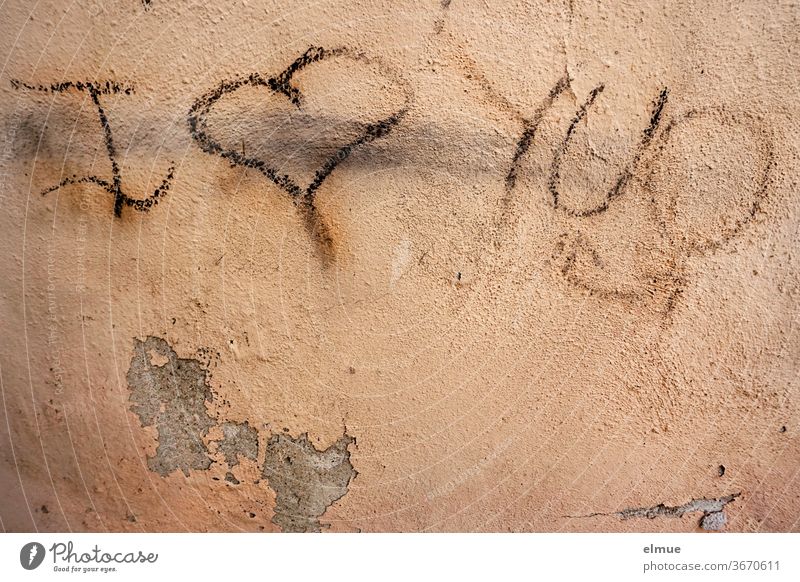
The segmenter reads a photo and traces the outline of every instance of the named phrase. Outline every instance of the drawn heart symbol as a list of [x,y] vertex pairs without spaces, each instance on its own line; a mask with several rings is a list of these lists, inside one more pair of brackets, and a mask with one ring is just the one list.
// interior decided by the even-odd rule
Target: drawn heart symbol
[[[284,95],[298,110],[302,108],[303,96],[298,88],[292,84],[293,76],[300,70],[313,63],[333,57],[343,57],[370,64],[376,61],[343,48],[327,49],[312,46],[276,77],[266,78],[256,72],[232,81],[224,81],[213,90],[203,95],[194,103],[189,112],[188,121],[191,136],[205,152],[222,157],[232,164],[257,170],[290,195],[297,207],[301,209],[311,234],[328,254],[333,242],[330,233],[319,217],[315,201],[316,192],[329,175],[358,148],[388,134],[406,115],[410,102],[410,91],[399,75],[391,75],[394,79],[399,81],[405,92],[405,100],[401,108],[386,118],[366,124],[362,131],[339,148],[316,169],[310,182],[304,187],[286,173],[279,172],[273,165],[259,158],[248,156],[244,150],[228,149],[209,134],[207,118],[215,104],[225,97],[246,86],[265,86],[276,94]],[[389,71],[383,65],[381,71]]]

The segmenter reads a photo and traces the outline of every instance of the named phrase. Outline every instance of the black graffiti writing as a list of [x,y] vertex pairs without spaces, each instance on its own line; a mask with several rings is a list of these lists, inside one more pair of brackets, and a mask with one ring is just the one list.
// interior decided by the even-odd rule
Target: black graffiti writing
[[206,119],[215,104],[224,97],[246,86],[262,86],[285,96],[298,108],[302,108],[303,96],[297,87],[292,84],[292,78],[299,71],[310,64],[336,56],[345,56],[356,58],[347,50],[342,48],[328,49],[312,46],[278,75],[267,78],[256,72],[232,81],[223,81],[216,88],[197,99],[191,108],[188,117],[189,130],[192,137],[202,150],[210,154],[217,155],[235,165],[257,170],[291,196],[295,204],[301,211],[310,229],[324,246],[330,245],[330,236],[320,222],[315,202],[315,193],[326,179],[340,163],[347,159],[356,148],[385,136],[401,121],[408,111],[407,105],[390,116],[366,126],[360,136],[340,148],[317,169],[310,183],[303,187],[287,174],[281,174],[265,160],[250,156],[243,150],[226,148],[208,132]]
[[515,150],[510,169],[505,180],[506,189],[510,191],[515,187],[520,166],[522,159],[529,149],[534,139],[537,130],[543,118],[545,113],[562,92],[569,87],[569,77],[565,74],[554,86],[551,90],[547,98],[530,119],[523,119],[524,130]]
[[51,93],[63,93],[73,90],[88,93],[97,111],[99,121],[102,128],[105,146],[111,166],[112,178],[110,182],[97,176],[71,177],[65,178],[58,184],[43,191],[43,196],[68,185],[88,183],[100,187],[114,197],[114,215],[120,218],[124,205],[140,212],[145,212],[158,203],[160,198],[168,193],[174,174],[174,167],[170,167],[165,178],[149,197],[142,199],[132,198],[125,193],[122,186],[122,179],[111,127],[108,117],[101,103],[101,96],[115,94],[131,95],[134,87],[110,81],[100,82],[65,82],[48,85],[33,85],[12,79],[12,88]]
[[606,210],[611,202],[623,192],[644,152],[650,143],[661,121],[663,111],[667,101],[669,92],[667,88],[663,88],[654,102],[648,126],[644,129],[640,143],[631,161],[623,169],[615,183],[598,206],[587,210],[578,210],[567,208],[560,199],[559,187],[561,174],[561,163],[569,147],[573,135],[577,126],[586,116],[598,96],[605,89],[604,85],[600,84],[590,92],[588,99],[584,102],[571,122],[561,146],[557,151],[552,163],[548,186],[554,207],[563,209],[567,214],[578,217],[585,217],[598,214]]
[[[756,148],[764,153],[757,163],[753,200],[742,200],[731,210],[730,225],[718,233],[709,225],[702,231],[689,216],[692,230],[691,237],[681,230],[686,225],[678,222],[679,201],[673,192],[652,194],[653,216],[648,220],[656,220],[661,233],[657,246],[664,246],[666,271],[655,270],[643,271],[642,280],[647,279],[637,289],[621,291],[616,283],[601,287],[583,273],[606,271],[603,249],[594,247],[590,238],[576,229],[581,219],[593,219],[588,228],[597,228],[605,217],[600,217],[634,180],[653,190],[652,179],[645,176],[658,162],[671,142],[668,138],[683,124],[709,116],[723,127],[744,125],[758,137],[762,121],[729,114],[721,110],[693,111],[665,122],[666,108],[671,93],[666,86],[653,99],[647,124],[611,187],[594,207],[587,209],[570,207],[560,193],[563,164],[578,127],[587,117],[605,89],[602,83],[596,86],[577,109],[552,157],[546,187],[553,208],[569,217],[570,238],[560,241],[555,254],[563,263],[562,275],[574,285],[603,296],[633,298],[644,288],[670,289],[668,303],[672,305],[684,284],[680,264],[684,254],[704,252],[717,247],[737,234],[742,227],[756,215],[765,196],[773,166],[770,138]],[[328,49],[312,46],[274,77],[256,73],[223,82],[195,100],[188,113],[188,130],[195,143],[206,153],[220,157],[232,165],[257,170],[288,195],[303,216],[312,236],[323,249],[331,247],[331,235],[318,215],[315,194],[333,171],[359,147],[386,136],[404,119],[410,109],[411,91],[406,87],[406,99],[394,113],[374,122],[361,122],[343,145],[333,144],[332,155],[325,153],[305,184],[286,173],[279,172],[274,165],[247,152],[242,141],[242,147],[227,146],[209,132],[207,120],[216,103],[245,86],[262,87],[283,98],[300,111],[304,107],[305,97],[295,81],[297,73],[312,64],[334,57],[362,60],[364,56],[345,48]],[[97,111],[111,168],[111,180],[97,176],[69,177],[42,193],[46,194],[72,184],[90,184],[103,189],[114,196],[114,215],[120,217],[124,206],[146,212],[168,192],[175,172],[171,166],[161,185],[146,199],[134,199],[124,192],[111,126],[103,104],[103,97],[116,94],[131,95],[134,87],[114,82],[67,82],[49,85],[32,85],[12,80],[15,89],[49,93],[84,92],[90,97]],[[552,87],[545,98],[529,117],[518,114],[501,95],[499,103],[523,125],[504,181],[507,203],[517,185],[524,158],[533,145],[547,113],[564,93],[572,88],[566,73]],[[485,90],[488,86],[481,76],[477,81]],[[742,217],[735,211],[743,207]]]

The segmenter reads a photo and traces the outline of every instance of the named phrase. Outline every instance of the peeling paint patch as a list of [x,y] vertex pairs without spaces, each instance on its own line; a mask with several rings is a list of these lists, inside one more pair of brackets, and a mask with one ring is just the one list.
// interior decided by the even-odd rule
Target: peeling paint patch
[[223,454],[228,465],[231,468],[238,464],[240,455],[253,461],[257,461],[258,451],[258,431],[246,421],[242,423],[232,422],[225,422],[221,424],[223,434],[223,438],[218,445],[218,450]]
[[284,532],[321,532],[320,518],[329,506],[347,493],[350,481],[358,474],[351,463],[348,447],[356,439],[346,434],[327,449],[318,452],[305,434],[296,439],[286,434],[272,435],[267,443],[263,474],[276,494],[275,515],[272,520]]
[[717,531],[723,529],[727,522],[727,517],[723,511],[715,511],[717,512],[706,513],[701,519],[700,524],[703,529],[709,531]]
[[728,521],[724,513],[724,508],[742,494],[735,493],[723,497],[712,499],[701,498],[692,500],[680,506],[667,506],[663,503],[650,507],[632,508],[610,513],[594,513],[586,515],[566,517],[584,518],[602,516],[617,516],[624,520],[634,518],[643,518],[654,519],[658,517],[668,517],[679,518],[686,514],[700,512],[704,513],[700,521],[700,526],[706,530],[718,530],[723,528]]
[[192,469],[207,470],[212,462],[203,439],[215,422],[205,405],[214,398],[208,382],[207,369],[196,359],[180,358],[164,339],[151,336],[144,341],[134,339],[133,357],[127,376],[130,393],[131,410],[138,416],[142,425],[156,427],[158,434],[158,443],[155,456],[148,458],[148,467],[153,471],[165,476],[179,469],[187,476]]

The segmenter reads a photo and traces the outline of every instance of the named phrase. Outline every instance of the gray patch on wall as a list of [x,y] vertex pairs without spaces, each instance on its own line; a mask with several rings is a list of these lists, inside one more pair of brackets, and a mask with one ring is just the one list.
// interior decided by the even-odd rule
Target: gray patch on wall
[[[152,336],[143,341],[134,338],[134,353],[127,376],[130,393],[131,409],[139,418],[143,426],[155,426],[158,433],[158,443],[155,456],[148,458],[148,467],[153,471],[165,476],[180,468],[187,477],[191,469],[204,470],[209,468],[212,462],[203,439],[215,422],[208,413],[206,403],[214,398],[208,382],[207,371],[198,360],[178,357],[176,353],[164,339]],[[164,362],[159,365],[154,359]]]
[[221,426],[223,434],[223,439],[219,441],[218,450],[223,454],[230,469],[239,463],[239,455],[257,462],[258,448],[258,431],[246,421],[242,423],[232,422],[224,422]]
[[599,516],[617,516],[624,520],[635,518],[644,518],[653,519],[660,517],[680,518],[689,513],[703,512],[699,524],[702,529],[710,531],[717,531],[723,529],[728,521],[724,511],[727,505],[735,501],[742,494],[739,492],[718,498],[704,498],[694,499],[680,506],[668,506],[662,503],[651,507],[643,507],[631,508],[609,513],[601,513],[597,512],[586,515],[572,516],[564,516],[571,518],[589,518]]
[[320,518],[329,506],[347,493],[349,484],[357,473],[351,463],[348,446],[356,440],[346,434],[324,451],[318,451],[309,440],[306,433],[295,439],[288,435],[278,434],[271,437],[267,443],[263,474],[276,494],[275,514],[272,521],[284,532],[321,532]]

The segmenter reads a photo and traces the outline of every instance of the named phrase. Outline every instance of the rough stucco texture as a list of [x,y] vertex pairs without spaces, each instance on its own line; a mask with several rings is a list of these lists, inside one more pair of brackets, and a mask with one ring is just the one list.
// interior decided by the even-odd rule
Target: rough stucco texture
[[800,531],[800,372],[798,214],[798,6],[788,2],[473,2],[464,0],[312,2],[140,0],[3,2],[0,21],[0,171],[0,322],[0,528],[13,531]]

